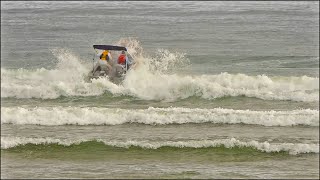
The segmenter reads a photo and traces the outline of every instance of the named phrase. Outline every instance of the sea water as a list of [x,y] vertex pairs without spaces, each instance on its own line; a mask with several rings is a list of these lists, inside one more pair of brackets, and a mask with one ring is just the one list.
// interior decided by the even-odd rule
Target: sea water
[[[118,1],[106,2],[1,2],[1,178],[235,178],[319,178],[319,2],[130,2]],[[138,65],[129,71],[121,83],[112,82],[108,77],[86,81],[86,76],[93,66],[94,44],[107,44],[126,46]]]

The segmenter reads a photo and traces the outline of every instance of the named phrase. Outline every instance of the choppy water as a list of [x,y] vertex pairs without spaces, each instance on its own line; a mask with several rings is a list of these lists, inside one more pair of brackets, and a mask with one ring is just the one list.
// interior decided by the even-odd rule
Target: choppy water
[[[240,178],[319,178],[319,2],[118,2],[1,2],[1,178]],[[113,44],[126,46],[140,66],[129,71],[123,82],[115,83],[106,78],[98,79],[91,82],[86,81],[86,75],[92,69],[93,44]]]

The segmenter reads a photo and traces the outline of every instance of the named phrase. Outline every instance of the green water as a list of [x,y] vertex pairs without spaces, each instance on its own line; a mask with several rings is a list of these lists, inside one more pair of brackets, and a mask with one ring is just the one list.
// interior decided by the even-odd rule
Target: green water
[[[1,2],[1,179],[85,178],[122,179],[240,179],[319,179],[319,2],[218,2],[214,1],[158,2],[113,1],[75,2],[28,2]],[[104,44],[123,45],[145,65],[131,71],[122,83],[115,84],[104,78],[90,83],[83,79],[92,68],[93,44]],[[234,140],[247,146],[233,145]]]

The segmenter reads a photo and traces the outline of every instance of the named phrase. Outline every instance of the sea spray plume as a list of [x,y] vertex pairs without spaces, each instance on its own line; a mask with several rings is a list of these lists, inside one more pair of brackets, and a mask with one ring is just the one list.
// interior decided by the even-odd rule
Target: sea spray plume
[[137,40],[137,39],[130,37],[128,38],[122,38],[117,42],[116,43],[117,45],[126,47],[128,52],[135,58],[135,57],[139,57],[142,56],[143,52],[143,49],[141,45],[140,41]]
[[168,50],[164,49],[158,49],[156,52],[155,56],[150,58],[149,64],[151,73],[152,72],[161,72],[165,73],[171,70],[172,71],[186,66],[189,65],[190,61],[185,55],[187,55],[185,53],[175,52],[173,53]]
[[100,95],[104,93],[108,88],[108,83],[101,87],[99,85],[97,88],[97,83],[89,83],[85,82],[84,76],[88,74],[89,65],[82,64],[79,58],[67,49],[53,49],[52,51],[53,55],[57,58],[58,63],[54,69],[48,69],[42,68],[34,70],[18,69],[20,70],[4,70],[1,75],[2,75],[1,90],[1,97],[31,98],[53,99],[57,98],[61,96],[79,96]]
[[[165,56],[164,58],[159,60],[157,65],[153,58],[138,57],[139,63],[136,67],[129,71],[123,82],[124,87],[129,90],[129,94],[136,97],[147,100],[174,100],[185,96],[179,92],[173,92],[175,91],[179,91],[180,87],[179,88],[180,79],[183,78],[176,74],[170,75],[164,73],[174,64],[169,61],[173,60]],[[172,55],[173,59],[176,59],[176,55]],[[190,94],[185,97],[196,95],[194,94]]]
[[82,75],[86,73],[87,73],[88,69],[87,68],[80,59],[81,58],[77,56],[69,50],[68,49],[56,48],[51,50],[52,54],[57,58],[58,62],[56,66],[56,69],[64,71],[71,71],[76,72],[78,73],[74,73],[71,75]]
[[1,107],[1,115],[2,119],[1,124],[28,124],[48,126],[55,125],[116,125],[128,123],[136,123],[150,125],[181,124],[198,123],[231,124],[243,124],[269,126],[294,126],[298,125],[313,126],[319,126],[319,110],[314,110],[306,109],[287,111],[262,111],[238,110],[218,108],[212,109],[186,108],[161,108],[135,109],[134,110],[114,108],[66,107],[37,107],[33,108],[13,107]]
[[144,52],[141,43],[137,39],[129,37],[130,38],[121,38],[116,44],[127,47],[128,52],[134,57],[137,62],[138,60],[138,64],[143,63],[143,64],[148,66],[147,68],[149,72],[150,73],[167,72],[168,70],[172,70],[177,69],[189,64],[190,62],[188,58],[186,58],[185,53],[177,52],[170,52],[169,50],[165,49],[157,49],[154,56],[151,56],[145,53]]
[[[134,58],[136,64],[132,67],[125,78],[123,82],[123,86],[128,90],[128,95],[136,96],[142,99],[151,100],[173,99],[169,88],[167,84],[162,82],[167,82],[167,77],[164,73],[169,70],[173,70],[182,66],[188,62],[183,53],[175,52],[177,53],[172,53],[167,50],[159,49],[153,57],[144,53],[139,41],[135,39],[131,38],[122,38],[117,44],[127,47],[128,51]],[[158,95],[158,91],[163,92]],[[179,96],[176,97],[179,98]]]

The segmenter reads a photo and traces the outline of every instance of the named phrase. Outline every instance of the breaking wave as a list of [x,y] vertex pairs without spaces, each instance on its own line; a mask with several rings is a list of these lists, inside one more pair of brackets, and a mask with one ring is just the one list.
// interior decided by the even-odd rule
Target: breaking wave
[[43,138],[35,138],[13,137],[1,137],[1,149],[5,149],[16,148],[30,144],[37,145],[52,145],[56,144],[65,146],[78,145],[82,143],[95,141],[104,143],[105,145],[114,147],[125,148],[137,147],[145,149],[157,149],[165,147],[177,148],[181,149],[186,148],[213,148],[224,147],[228,149],[237,148],[252,148],[264,152],[268,153],[281,152],[287,152],[293,155],[304,153],[319,153],[319,144],[288,143],[278,143],[260,142],[252,140],[247,142],[238,140],[234,138],[227,139],[207,140],[199,140],[177,141],[139,141],[135,140],[121,141],[114,140],[92,139],[81,139],[75,140],[65,139]]
[[286,111],[261,111],[241,110],[225,109],[219,108],[211,109],[170,108],[155,108],[151,107],[147,109],[130,109],[108,108],[86,107],[37,107],[33,108],[13,107],[1,107],[1,124],[28,124],[49,126],[54,125],[116,125],[128,123],[137,123],[151,125],[179,124],[194,123],[207,123],[230,124],[244,124],[270,126],[294,126],[298,125],[315,126],[319,126],[319,110],[310,110],[310,109]]
[[142,48],[138,41],[130,39],[121,39],[118,44],[127,46],[129,51],[136,60],[137,64],[136,68],[130,70],[124,80],[121,84],[114,84],[107,78],[96,79],[91,82],[84,81],[87,74],[93,65],[82,63],[85,62],[68,50],[64,49],[57,49],[53,50],[54,56],[58,59],[58,63],[54,69],[47,69],[43,68],[32,70],[23,69],[13,70],[1,68],[1,97],[54,99],[64,96],[98,96],[103,94],[109,92],[115,95],[127,95],[139,98],[145,100],[166,100],[173,101],[190,97],[195,96],[207,99],[213,99],[228,96],[239,96],[254,97],[266,100],[286,100],[308,102],[315,102],[319,101],[319,78],[303,76],[299,77],[269,77],[265,75],[251,76],[244,74],[230,74],[225,72],[220,74],[212,75],[181,75],[173,72],[175,69],[190,64],[184,53],[173,52],[163,49],[159,49],[154,56],[149,56],[144,53]]

